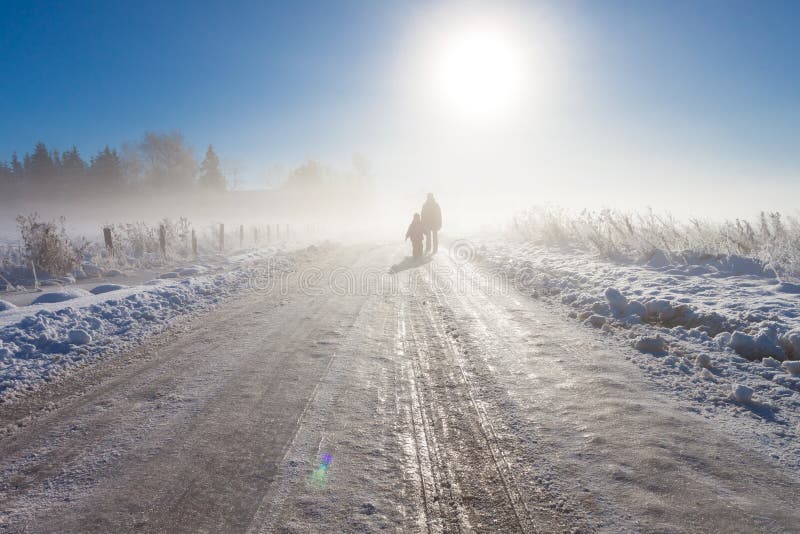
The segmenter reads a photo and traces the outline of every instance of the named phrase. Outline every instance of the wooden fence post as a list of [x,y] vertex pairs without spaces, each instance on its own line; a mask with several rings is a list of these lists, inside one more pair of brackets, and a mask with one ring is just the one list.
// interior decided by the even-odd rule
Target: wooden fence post
[[239,233],[239,249],[243,248],[244,232],[244,226],[240,224]]
[[219,228],[219,247],[220,251],[224,251],[224,223],[220,223]]
[[280,241],[281,237],[280,228],[280,224],[276,224],[276,240],[279,241]]
[[113,256],[114,251],[113,250],[113,245],[111,229],[110,227],[103,227],[103,231],[105,246],[108,252]]
[[159,225],[159,245],[162,256],[166,258],[166,229],[164,225]]
[[253,228],[253,235],[254,243],[257,245],[259,241],[258,228],[257,226]]
[[194,229],[192,229],[191,234],[191,245],[193,256],[196,260],[197,256],[197,245],[196,234]]
[[266,229],[266,237],[267,243],[268,245],[271,241],[271,225],[267,224]]
[[34,279],[34,289],[38,289],[41,287],[40,286],[37,274],[35,263],[33,259],[31,259],[30,262]]

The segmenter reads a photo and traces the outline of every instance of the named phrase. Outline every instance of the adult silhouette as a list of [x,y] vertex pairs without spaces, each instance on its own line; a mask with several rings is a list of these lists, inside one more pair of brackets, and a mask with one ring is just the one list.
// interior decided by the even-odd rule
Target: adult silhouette
[[421,212],[421,221],[422,227],[425,237],[425,253],[431,252],[435,254],[438,250],[438,232],[442,226],[442,221],[441,210],[432,193],[428,193],[427,198],[422,207]]

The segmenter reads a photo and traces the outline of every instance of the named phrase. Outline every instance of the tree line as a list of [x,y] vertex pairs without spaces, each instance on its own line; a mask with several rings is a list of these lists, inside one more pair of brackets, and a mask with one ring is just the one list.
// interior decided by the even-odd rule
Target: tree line
[[75,146],[63,152],[47,147],[44,142],[37,143],[32,152],[20,156],[14,151],[9,161],[0,161],[0,200],[12,200],[22,198],[58,198],[63,196],[93,194],[115,194],[133,192],[181,192],[206,190],[218,192],[227,190],[228,185],[217,155],[210,144],[203,159],[198,165],[191,148],[185,144],[182,134],[178,132],[162,133],[146,132],[139,143],[123,145],[121,152],[107,146],[86,160]]

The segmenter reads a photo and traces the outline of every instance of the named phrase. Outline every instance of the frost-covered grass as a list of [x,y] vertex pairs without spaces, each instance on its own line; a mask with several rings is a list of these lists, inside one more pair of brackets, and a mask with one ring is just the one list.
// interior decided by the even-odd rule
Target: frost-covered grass
[[597,212],[584,211],[579,214],[573,214],[555,207],[535,207],[514,217],[513,230],[528,243],[552,245],[569,245],[596,252],[607,259],[649,259],[659,251],[675,262],[691,263],[700,260],[725,256],[737,256],[757,259],[783,279],[800,279],[800,218],[779,213],[763,213],[755,220],[738,219],[719,222],[696,219],[681,221],[668,214],[658,214],[651,211],[639,213],[604,210]]
[[[50,283],[62,285],[100,276],[114,276],[126,271],[146,269],[157,269],[182,264],[195,257],[192,245],[192,235],[196,239],[197,257],[219,255],[269,244],[271,234],[263,227],[247,226],[240,239],[240,225],[227,228],[224,238],[225,247],[222,252],[219,247],[219,224],[209,224],[197,226],[183,216],[176,219],[164,218],[156,223],[132,222],[98,224],[96,233],[88,238],[67,231],[68,221],[62,218],[51,221],[42,220],[37,214],[18,217],[18,238],[0,244],[0,291],[29,288]],[[113,247],[110,251],[104,242],[103,227],[110,230]],[[163,228],[165,244],[162,252],[160,232]]]

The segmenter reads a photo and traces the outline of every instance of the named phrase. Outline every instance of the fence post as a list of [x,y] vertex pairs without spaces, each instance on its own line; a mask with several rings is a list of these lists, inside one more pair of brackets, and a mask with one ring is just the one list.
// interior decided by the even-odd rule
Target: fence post
[[289,224],[286,224],[285,227],[285,237],[288,241],[290,233],[289,228]]
[[164,225],[159,225],[159,246],[163,257],[166,257],[166,229]]
[[113,245],[111,229],[110,227],[103,227],[103,234],[104,238],[105,246],[108,252],[113,256],[114,251],[113,250]]
[[243,248],[244,232],[244,226],[240,224],[239,233],[239,249]]
[[254,243],[257,245],[259,241],[258,228],[257,226],[253,228],[253,235]]
[[34,279],[34,289],[39,289],[40,287],[34,260],[32,259],[31,258],[30,262]]
[[280,228],[280,224],[276,224],[276,240],[279,241],[280,241],[281,237]]
[[224,223],[220,223],[219,228],[219,247],[220,251],[224,251]]
[[266,237],[267,243],[268,245],[271,241],[271,225],[267,224],[266,227]]
[[197,256],[197,243],[195,231],[196,230],[192,229],[191,234],[191,245],[193,256],[196,260]]

